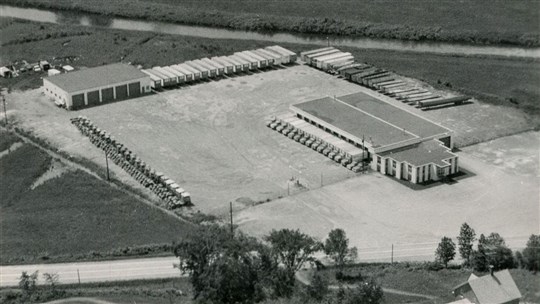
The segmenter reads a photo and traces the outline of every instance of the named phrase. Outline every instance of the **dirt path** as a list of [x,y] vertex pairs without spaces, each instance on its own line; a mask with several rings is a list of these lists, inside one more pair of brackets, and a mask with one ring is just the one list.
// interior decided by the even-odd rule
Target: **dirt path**
[[[95,172],[91,170],[84,166],[70,160],[58,153],[54,151],[47,147],[45,147],[29,138],[17,132],[12,132],[17,136],[24,142],[32,145],[36,147],[45,152],[54,159],[60,161],[65,165],[71,168],[80,170],[87,173],[100,180],[105,182],[105,179],[100,176]],[[109,183],[109,187],[110,186],[141,201],[150,207],[155,208],[177,219],[186,223],[192,224],[192,223],[178,216],[174,212],[167,210],[155,205],[155,204],[144,197],[140,195],[119,186],[113,183]],[[2,127],[3,130],[8,130],[4,127]]]
[[43,303],[44,304],[62,304],[66,303],[96,304],[114,304],[116,303],[112,302],[101,300],[95,298],[83,297],[72,297],[74,298],[70,298],[52,301]]

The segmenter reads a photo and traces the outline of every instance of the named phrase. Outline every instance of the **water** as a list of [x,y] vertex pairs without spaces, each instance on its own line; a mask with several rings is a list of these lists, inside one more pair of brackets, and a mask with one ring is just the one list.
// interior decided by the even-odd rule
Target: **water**
[[362,38],[329,37],[329,41],[324,35],[306,35],[283,33],[264,33],[224,29],[200,26],[188,26],[162,22],[142,21],[81,13],[52,11],[37,9],[22,8],[0,5],[0,16],[10,17],[34,21],[61,24],[67,24],[114,29],[144,31],[207,38],[253,40],[266,41],[278,43],[291,43],[325,45],[329,42],[334,46],[344,46],[368,49],[381,49],[398,51],[423,52],[445,54],[478,55],[490,55],[511,57],[540,58],[540,48],[530,48],[499,46],[489,46],[469,45],[453,43],[423,42]]

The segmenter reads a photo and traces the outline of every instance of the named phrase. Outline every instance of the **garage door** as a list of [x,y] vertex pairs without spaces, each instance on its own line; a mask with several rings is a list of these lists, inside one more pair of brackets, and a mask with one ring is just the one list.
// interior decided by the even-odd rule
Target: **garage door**
[[101,90],[102,96],[102,101],[103,103],[108,102],[110,102],[114,100],[114,97],[113,88],[106,88]]
[[87,98],[88,104],[89,106],[94,105],[96,105],[100,103],[99,92],[99,90],[95,91],[92,91],[87,93]]
[[130,83],[129,86],[129,93],[130,97],[137,97],[141,95],[141,93],[140,82],[136,82],[134,83]]
[[72,107],[73,109],[77,109],[81,108],[85,106],[84,99],[84,94],[78,94],[72,96]]
[[127,85],[123,85],[119,86],[116,86],[116,98],[117,100],[126,99],[128,97],[127,94]]

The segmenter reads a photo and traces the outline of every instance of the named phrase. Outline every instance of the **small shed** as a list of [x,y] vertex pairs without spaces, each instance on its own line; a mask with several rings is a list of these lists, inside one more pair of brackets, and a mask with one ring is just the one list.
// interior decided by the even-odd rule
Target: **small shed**
[[48,76],[52,76],[56,75],[61,74],[61,71],[60,71],[56,69],[52,68],[53,69],[49,69],[47,70]]
[[0,76],[6,78],[11,78],[13,75],[13,71],[10,69],[4,66],[2,67],[0,67]]
[[66,72],[70,72],[76,70],[71,66],[69,65],[65,65],[61,68]]

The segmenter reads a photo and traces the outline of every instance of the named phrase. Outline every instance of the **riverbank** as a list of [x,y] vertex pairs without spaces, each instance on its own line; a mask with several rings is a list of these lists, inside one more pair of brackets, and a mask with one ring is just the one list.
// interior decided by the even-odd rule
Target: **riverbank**
[[540,46],[540,36],[538,24],[540,3],[533,1],[488,1],[470,1],[457,5],[451,1],[419,1],[393,2],[385,1],[361,2],[320,0],[311,2],[307,5],[301,1],[295,2],[267,1],[263,3],[251,1],[234,0],[220,1],[215,0],[202,2],[164,0],[156,1],[144,0],[140,1],[118,0],[111,1],[95,0],[1,0],[0,3],[25,7],[81,12],[138,19],[254,31],[273,32],[287,32],[311,34],[423,41],[450,42],[476,44],[533,46]]

